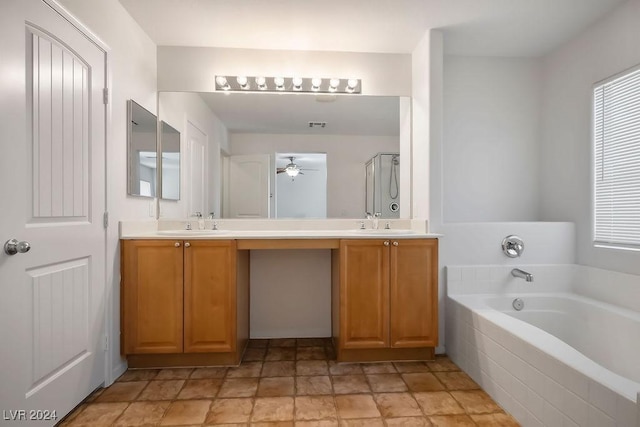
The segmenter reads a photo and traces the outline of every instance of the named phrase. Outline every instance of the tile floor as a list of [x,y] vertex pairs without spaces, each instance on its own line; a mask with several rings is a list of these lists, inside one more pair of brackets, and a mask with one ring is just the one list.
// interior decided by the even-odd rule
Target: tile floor
[[364,427],[435,426],[519,426],[517,422],[507,414],[463,372],[445,356],[438,356],[434,362],[359,363],[337,364],[330,339],[273,339],[269,340],[251,340],[240,367],[217,368],[128,370],[110,387],[96,391],[60,424],[66,426],[104,426],[201,425],[299,427],[360,426]]

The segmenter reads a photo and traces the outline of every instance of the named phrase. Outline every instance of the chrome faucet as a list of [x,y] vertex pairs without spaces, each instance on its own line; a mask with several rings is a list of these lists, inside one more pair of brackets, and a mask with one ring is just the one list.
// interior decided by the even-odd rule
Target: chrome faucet
[[378,229],[379,225],[379,219],[381,215],[381,213],[380,212],[376,212],[375,214],[374,212],[373,219],[372,228],[374,229]]
[[527,272],[517,268],[513,268],[515,269],[512,269],[511,274],[513,277],[525,279],[527,283],[528,282],[533,282],[534,278],[533,275]]

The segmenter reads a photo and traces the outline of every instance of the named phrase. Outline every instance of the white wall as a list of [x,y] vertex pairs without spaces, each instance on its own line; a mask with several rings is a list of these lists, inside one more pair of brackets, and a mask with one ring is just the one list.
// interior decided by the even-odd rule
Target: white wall
[[541,81],[539,61],[535,59],[514,58],[460,57],[446,56],[444,63],[444,132],[442,177],[443,181],[443,222],[524,221],[534,221],[539,219],[540,194],[539,187],[539,126]]
[[399,146],[399,137],[377,136],[268,134],[235,134],[230,134],[230,154],[273,154],[277,152],[319,152],[327,154],[327,218],[364,218],[365,206],[365,163],[378,152],[398,152]]
[[174,91],[213,92],[215,88],[214,75],[283,76],[360,78],[362,82],[362,93],[366,95],[393,96],[409,96],[411,92],[411,57],[407,54],[395,54],[340,52],[240,49],[199,47],[182,47],[160,46],[158,50],[158,91]]
[[108,141],[107,148],[107,206],[110,216],[110,226],[107,233],[107,311],[111,314],[110,351],[108,358],[111,362],[111,379],[115,379],[127,367],[120,357],[119,339],[120,323],[119,289],[120,279],[118,221],[155,217],[155,201],[127,196],[127,134],[126,103],[127,99],[133,99],[151,112],[156,112],[156,46],[117,1],[105,0],[60,0],[60,3],[109,46],[110,95]]
[[592,244],[591,159],[591,125],[592,85],[599,81],[640,63],[639,25],[640,21],[640,0],[632,0],[623,4],[584,32],[543,59],[541,166],[540,180],[541,192],[541,219],[546,220],[564,220],[575,221],[577,225],[577,245],[578,263],[628,273],[640,274],[640,252],[636,252],[594,248]]
[[185,92],[161,92],[159,96],[159,119],[165,121],[181,133],[181,164],[180,201],[160,200],[160,216],[166,218],[184,218],[194,213],[188,211],[188,202],[186,198],[188,192],[186,187],[188,174],[186,165],[187,155],[186,151],[187,145],[186,136],[187,120],[194,124],[207,135],[209,162],[207,187],[209,204],[208,209],[202,213],[206,216],[209,212],[215,212],[219,218],[221,196],[220,192],[221,186],[221,168],[215,165],[220,165],[220,150],[229,151],[228,133],[226,127],[210,109],[198,94]]

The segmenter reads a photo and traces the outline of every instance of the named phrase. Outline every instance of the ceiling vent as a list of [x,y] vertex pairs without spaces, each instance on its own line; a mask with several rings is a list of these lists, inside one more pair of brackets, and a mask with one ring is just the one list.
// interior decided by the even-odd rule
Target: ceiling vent
[[325,128],[327,123],[325,122],[317,122],[310,121],[308,124],[309,128]]

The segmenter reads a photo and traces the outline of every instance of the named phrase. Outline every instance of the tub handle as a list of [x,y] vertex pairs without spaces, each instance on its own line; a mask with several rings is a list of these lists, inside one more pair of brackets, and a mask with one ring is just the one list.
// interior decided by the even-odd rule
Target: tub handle
[[518,236],[514,235],[509,235],[504,238],[502,242],[502,250],[504,254],[508,257],[513,258],[520,257],[524,250],[524,243],[522,239]]

